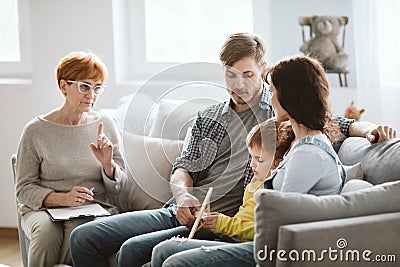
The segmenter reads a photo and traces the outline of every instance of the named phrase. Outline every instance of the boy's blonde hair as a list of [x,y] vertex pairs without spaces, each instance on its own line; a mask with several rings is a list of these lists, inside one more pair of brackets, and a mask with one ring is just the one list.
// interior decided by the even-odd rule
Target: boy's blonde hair
[[258,149],[262,149],[262,150],[275,152],[277,139],[277,131],[278,123],[275,118],[271,118],[253,127],[249,133],[246,139],[246,143],[249,148]]
[[290,148],[291,144],[295,137],[292,127],[289,121],[278,123],[275,118],[271,118],[253,127],[249,133],[246,139],[246,143],[249,148],[256,149],[261,149],[270,152],[274,152],[274,159],[273,164],[275,168],[283,158],[285,154]]

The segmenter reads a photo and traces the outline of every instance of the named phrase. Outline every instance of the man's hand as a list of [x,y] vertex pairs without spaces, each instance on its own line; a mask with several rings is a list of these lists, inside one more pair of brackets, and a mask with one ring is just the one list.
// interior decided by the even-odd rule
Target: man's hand
[[191,228],[196,218],[192,213],[191,209],[199,210],[201,205],[198,199],[196,198],[192,195],[188,193],[187,193],[179,199],[177,203],[176,217],[181,224],[182,225],[188,227],[186,228]]
[[393,128],[387,125],[378,125],[376,128],[370,131],[366,134],[366,138],[372,143],[376,142],[380,142],[397,137],[397,131]]
[[211,212],[210,214],[202,219],[204,223],[203,224],[203,229],[212,230],[210,231],[215,232],[216,228],[216,226],[219,214],[218,212]]
[[351,123],[349,127],[348,134],[349,137],[363,137],[365,138],[372,143],[385,141],[386,140],[397,137],[397,132],[393,127],[385,125],[377,125],[370,122],[356,122],[358,121]]

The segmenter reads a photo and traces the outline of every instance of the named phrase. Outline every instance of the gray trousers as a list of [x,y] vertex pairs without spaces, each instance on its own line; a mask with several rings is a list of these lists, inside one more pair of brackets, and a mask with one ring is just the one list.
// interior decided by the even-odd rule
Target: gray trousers
[[28,263],[28,267],[48,266],[52,266],[60,263],[71,264],[72,262],[69,249],[69,238],[70,234],[75,227],[91,220],[91,218],[77,219],[61,222],[53,222],[48,214],[44,211],[29,211],[21,217],[21,226],[29,240]]

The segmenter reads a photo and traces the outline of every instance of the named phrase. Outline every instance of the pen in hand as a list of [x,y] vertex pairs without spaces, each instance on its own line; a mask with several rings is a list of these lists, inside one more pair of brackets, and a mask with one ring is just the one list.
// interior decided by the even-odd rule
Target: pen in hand
[[88,190],[93,194],[95,193],[93,191],[95,187],[93,187],[90,189]]
[[87,194],[89,198],[88,199],[89,201],[93,201],[94,197],[94,191],[93,193],[94,187],[90,188],[92,189],[87,189],[89,190],[85,193]]

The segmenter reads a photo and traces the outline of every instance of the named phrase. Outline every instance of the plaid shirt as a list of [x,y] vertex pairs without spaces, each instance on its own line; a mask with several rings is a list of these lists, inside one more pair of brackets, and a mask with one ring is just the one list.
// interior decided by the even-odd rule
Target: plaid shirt
[[336,122],[337,122],[340,128],[342,133],[347,137],[349,136],[349,133],[348,133],[350,125],[354,122],[355,122],[355,119],[348,119],[343,116],[337,116],[336,118]]
[[[182,152],[181,156],[177,158],[172,169],[172,174],[178,168],[182,168],[188,171],[192,178],[194,187],[200,181],[207,177],[208,172],[214,161],[223,138],[227,132],[225,131],[230,120],[229,110],[230,106],[230,101],[226,101],[219,104],[214,105],[204,110],[199,112],[197,117],[193,124],[187,149]],[[275,115],[271,105],[271,96],[269,91],[264,83],[261,99],[258,106],[265,111],[265,120]],[[349,126],[355,120],[348,120],[343,117],[338,117],[337,121],[343,133],[347,135]],[[244,188],[251,181],[253,174],[250,165],[251,158],[249,154],[249,158],[246,167],[244,177]]]

